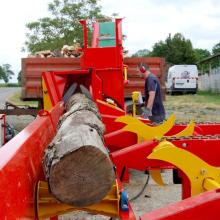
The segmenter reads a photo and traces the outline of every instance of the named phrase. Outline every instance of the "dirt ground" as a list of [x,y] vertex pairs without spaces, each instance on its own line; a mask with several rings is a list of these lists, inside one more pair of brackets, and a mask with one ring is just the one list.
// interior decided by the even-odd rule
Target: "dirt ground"
[[[220,95],[215,95],[207,93],[200,93],[196,95],[183,95],[167,96],[165,104],[166,111],[168,116],[173,113],[177,115],[177,122],[188,122],[192,119],[195,119],[195,121],[207,121],[220,122]],[[181,190],[180,185],[176,185],[172,183],[172,172],[166,169],[162,174],[166,186],[164,187],[157,186],[150,178],[150,180],[146,188],[139,198],[132,202],[133,209],[135,213],[137,218],[143,214],[164,206],[168,204],[176,202],[181,200]],[[141,190],[145,183],[147,177],[144,173],[137,171],[131,170],[131,176],[130,183],[124,185],[127,191],[130,198],[134,197]],[[94,215],[88,214],[84,212],[67,214],[58,218],[61,220],[96,220],[109,219],[109,217],[105,217],[100,215]],[[25,127],[29,123],[34,119],[32,116],[19,116],[21,117],[13,116],[8,116],[7,119],[9,123],[13,124],[18,131]],[[5,98],[8,97],[8,92]],[[2,100],[1,98],[0,103],[1,105]]]

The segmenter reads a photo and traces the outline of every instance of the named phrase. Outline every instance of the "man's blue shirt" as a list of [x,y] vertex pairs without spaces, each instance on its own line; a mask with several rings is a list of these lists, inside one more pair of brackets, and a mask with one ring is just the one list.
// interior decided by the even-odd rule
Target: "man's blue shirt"
[[155,97],[152,109],[152,115],[165,115],[165,110],[162,101],[162,96],[161,92],[160,85],[158,78],[153,74],[151,74],[146,78],[145,83],[145,95],[146,103],[147,103],[149,96],[149,92],[151,91],[155,91]]

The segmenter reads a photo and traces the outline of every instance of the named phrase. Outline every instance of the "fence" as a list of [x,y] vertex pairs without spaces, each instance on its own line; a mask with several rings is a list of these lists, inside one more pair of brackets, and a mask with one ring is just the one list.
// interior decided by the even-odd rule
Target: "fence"
[[199,78],[199,85],[198,85],[200,90],[205,91],[220,92],[220,67],[212,69],[210,74],[206,73],[204,75],[200,75]]

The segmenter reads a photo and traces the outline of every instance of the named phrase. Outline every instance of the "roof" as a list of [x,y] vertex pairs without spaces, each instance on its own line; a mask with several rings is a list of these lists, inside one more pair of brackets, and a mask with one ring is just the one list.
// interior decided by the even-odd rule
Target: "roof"
[[198,64],[204,63],[208,62],[214,58],[219,57],[220,57],[220,53],[216,53],[218,54],[213,55],[199,61]]

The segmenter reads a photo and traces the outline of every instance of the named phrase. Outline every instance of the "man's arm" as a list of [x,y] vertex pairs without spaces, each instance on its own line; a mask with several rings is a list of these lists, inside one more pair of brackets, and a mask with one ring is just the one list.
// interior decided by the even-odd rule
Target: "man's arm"
[[[145,103],[145,107],[143,109],[143,114],[144,118],[147,118],[152,115],[152,110],[155,98],[156,88],[156,84],[152,78],[149,78],[148,81],[145,82],[145,91],[147,97]],[[147,82],[149,83],[146,84],[146,82]],[[147,88],[146,87],[147,84]]]
[[155,91],[149,91],[149,96],[148,100],[146,104],[146,107],[151,110],[152,110],[153,105],[155,97]]

